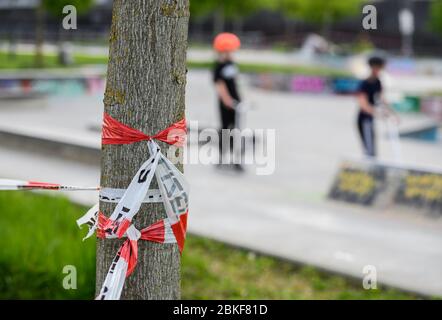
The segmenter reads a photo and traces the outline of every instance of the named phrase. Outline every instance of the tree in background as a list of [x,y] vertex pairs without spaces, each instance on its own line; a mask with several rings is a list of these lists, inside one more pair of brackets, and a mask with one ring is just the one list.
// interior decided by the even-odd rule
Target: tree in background
[[298,19],[299,7],[299,0],[278,0],[275,6],[275,10],[279,12],[283,15],[284,19],[285,30],[285,34],[288,39],[293,39],[295,35],[295,25],[293,19]]
[[64,7],[68,5],[73,5],[76,9],[78,15],[82,15],[90,10],[95,1],[93,0],[55,0],[57,1],[51,0],[42,0],[43,6],[45,10],[55,17],[61,17],[63,16],[62,12]]
[[40,2],[37,6],[35,11],[36,17],[36,21],[35,44],[35,66],[39,68],[43,67],[44,63],[43,54],[44,30],[44,17],[45,13],[43,3],[41,0]]
[[43,48],[42,50],[44,39],[44,17],[46,12],[57,18],[60,18],[60,25],[62,20],[63,14],[63,8],[68,5],[73,5],[76,9],[78,15],[81,15],[87,12],[94,4],[94,0],[56,0],[58,1],[50,0],[40,0],[40,4],[36,7],[36,19],[37,23],[36,30],[36,42],[35,63],[37,67],[42,67],[44,63],[43,58]]
[[286,28],[285,33],[290,38],[294,36],[294,26],[293,19],[300,20],[317,25],[321,30],[322,35],[327,36],[331,24],[344,18],[356,15],[361,12],[361,5],[367,0],[244,0],[240,1],[236,0],[226,0],[222,1],[214,0],[206,0],[202,1],[193,1],[190,7],[191,17],[196,18],[203,17],[213,13],[214,33],[216,34],[225,30],[225,18],[231,19],[234,23],[236,32],[241,32],[243,18],[260,10],[271,10],[279,12],[286,18],[285,22]]
[[430,16],[429,25],[432,31],[436,32],[441,35],[442,35],[442,0],[435,0],[431,2],[430,11]]
[[356,15],[361,12],[361,5],[366,0],[313,0],[279,0],[279,5],[278,7],[284,15],[302,20],[319,26],[323,35],[327,35],[330,25],[344,18]]
[[233,20],[236,26],[235,31],[240,32],[242,31],[242,19],[260,10],[267,9],[272,9],[274,6],[274,1],[270,0],[225,0],[221,1],[217,0],[205,0],[203,1],[195,1],[191,2],[190,10],[192,17],[201,17],[213,13],[214,15],[214,34],[225,31],[225,19],[228,18]]

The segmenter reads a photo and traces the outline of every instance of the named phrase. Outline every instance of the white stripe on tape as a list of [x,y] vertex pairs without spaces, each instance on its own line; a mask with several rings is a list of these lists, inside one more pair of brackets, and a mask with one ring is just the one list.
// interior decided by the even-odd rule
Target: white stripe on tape
[[162,243],[175,243],[177,242],[170,223],[168,219],[164,219],[164,242]]
[[[182,173],[160,152],[160,158],[155,172],[155,176],[164,200],[164,205],[168,220],[172,224],[179,222],[179,216],[187,212],[188,210],[188,193],[189,187]],[[154,152],[157,143],[153,143],[149,145],[151,152]]]
[[[116,206],[113,212],[109,218],[112,223],[116,223],[119,225],[123,220],[130,221],[138,212],[150,186],[152,179],[157,168],[160,157],[160,148],[155,144],[155,146],[151,148],[151,155],[149,159],[143,163],[132,180],[128,187],[125,191],[121,199]],[[149,145],[153,143],[152,141],[148,141]]]
[[[104,202],[113,203],[118,203],[121,199],[125,193],[126,189],[106,188],[102,188],[100,191],[99,196],[99,200]],[[147,193],[142,202],[145,203],[161,203],[162,201],[162,196],[160,190],[156,189],[157,190],[148,190]]]
[[120,299],[121,294],[125,282],[126,274],[128,267],[128,263],[125,259],[121,257],[121,252],[119,251],[115,257],[107,274],[99,294],[96,298],[96,300],[116,300]]
[[98,203],[95,205],[87,211],[85,215],[78,219],[77,220],[77,225],[81,228],[82,224],[87,224],[89,230],[87,234],[83,239],[83,241],[91,236],[95,231],[97,227],[98,223],[99,204]]

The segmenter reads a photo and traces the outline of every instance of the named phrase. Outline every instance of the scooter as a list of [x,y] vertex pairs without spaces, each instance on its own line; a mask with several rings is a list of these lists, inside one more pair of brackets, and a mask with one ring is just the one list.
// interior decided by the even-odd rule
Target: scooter
[[399,130],[397,121],[395,120],[390,116],[389,116],[384,119],[384,121],[385,121],[389,139],[394,157],[395,161],[399,164],[401,164],[403,160],[402,154],[402,150],[400,140]]
[[246,117],[247,112],[250,108],[246,103],[240,102],[236,104],[235,109],[235,128],[241,130],[245,127]]
[[245,148],[246,144],[244,140],[248,138],[244,136],[242,131],[246,126],[246,116],[249,109],[248,105],[244,103],[238,103],[235,107],[235,126],[236,132],[234,133],[233,156],[233,161],[235,168],[239,171],[243,171],[244,158]]
[[238,171],[243,171],[243,161],[246,143],[245,142],[246,137],[243,136],[242,131],[246,126],[246,117],[247,113],[250,109],[249,105],[242,102],[238,102],[234,107],[235,113],[235,119],[234,128],[232,131],[233,142],[232,151],[232,163],[226,167],[234,167]]

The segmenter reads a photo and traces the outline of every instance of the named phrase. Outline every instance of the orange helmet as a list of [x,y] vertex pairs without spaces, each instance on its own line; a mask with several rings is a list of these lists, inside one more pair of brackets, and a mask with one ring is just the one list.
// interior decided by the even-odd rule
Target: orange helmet
[[239,49],[240,47],[240,40],[235,34],[231,33],[224,32],[217,35],[214,40],[213,45],[214,49],[219,52],[233,51]]

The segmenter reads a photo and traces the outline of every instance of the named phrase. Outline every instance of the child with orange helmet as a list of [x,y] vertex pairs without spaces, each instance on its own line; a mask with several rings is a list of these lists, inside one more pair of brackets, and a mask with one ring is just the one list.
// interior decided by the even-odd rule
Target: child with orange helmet
[[232,58],[232,52],[240,48],[240,39],[234,34],[225,32],[217,35],[214,40],[213,45],[218,54],[218,58],[215,64],[214,73],[214,78],[215,86],[218,97],[221,116],[221,129],[232,129],[235,122],[235,114],[234,107],[240,100],[240,98],[236,83],[236,77],[238,73],[238,69]]
[[[218,57],[214,67],[213,79],[215,83],[215,87],[219,102],[219,106],[221,122],[221,129],[233,129],[235,126],[235,107],[240,101],[240,96],[237,88],[236,79],[239,70],[233,60],[232,53],[240,48],[240,41],[238,37],[231,33],[224,32],[217,35],[214,40],[213,46],[218,55]],[[237,169],[242,169],[241,166],[237,165]],[[222,141],[221,142],[220,147],[222,152]]]

